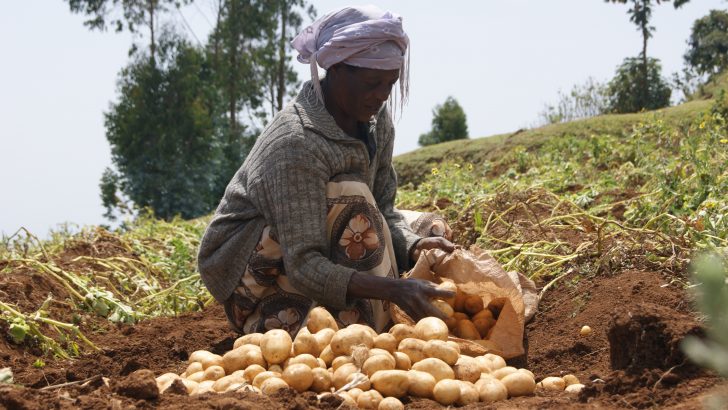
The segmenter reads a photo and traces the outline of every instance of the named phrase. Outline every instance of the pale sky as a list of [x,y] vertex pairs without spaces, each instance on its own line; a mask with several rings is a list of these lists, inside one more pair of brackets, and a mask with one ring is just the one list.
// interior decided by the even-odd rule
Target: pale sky
[[[465,109],[471,138],[482,137],[516,130],[533,124],[545,103],[554,103],[559,89],[566,91],[591,76],[602,82],[608,80],[625,57],[639,54],[642,38],[626,15],[627,6],[608,4],[601,0],[453,0],[449,1],[403,0],[373,3],[402,15],[411,43],[411,97],[397,126],[396,154],[416,149],[418,136],[430,129],[432,107],[453,95]],[[103,114],[117,97],[116,82],[119,71],[128,63],[127,51],[135,38],[126,33],[88,31],[82,24],[84,17],[71,14],[65,1],[60,0],[8,1],[0,18],[0,137],[0,232],[10,234],[23,226],[41,237],[61,222],[83,225],[105,223],[98,186],[102,170],[112,162],[103,124]],[[713,9],[726,9],[725,0],[694,0],[677,11],[668,3],[656,7],[652,21],[657,30],[648,45],[648,55],[661,59],[665,77],[681,69],[692,23]],[[204,42],[213,19],[212,0],[199,0],[181,12],[198,38]],[[352,2],[332,0],[312,1],[320,15]],[[307,79],[308,66],[298,65],[300,79]],[[170,15],[182,25],[181,14],[175,11]]]

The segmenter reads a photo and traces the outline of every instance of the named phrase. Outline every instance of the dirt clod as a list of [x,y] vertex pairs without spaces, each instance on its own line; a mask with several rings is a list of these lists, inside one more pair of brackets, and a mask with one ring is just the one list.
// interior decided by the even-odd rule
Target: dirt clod
[[116,393],[132,398],[143,400],[152,400],[159,397],[159,393],[154,374],[151,370],[145,369],[144,369],[133,372],[128,376],[116,382],[113,388]]

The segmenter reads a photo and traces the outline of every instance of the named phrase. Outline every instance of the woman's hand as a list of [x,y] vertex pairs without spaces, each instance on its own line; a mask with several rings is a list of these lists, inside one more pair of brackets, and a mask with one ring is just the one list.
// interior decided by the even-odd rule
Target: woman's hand
[[452,252],[458,247],[448,240],[442,237],[424,237],[417,242],[411,253],[411,259],[413,263],[417,261],[422,250],[436,249],[440,249],[448,253]]
[[389,300],[394,303],[407,313],[414,321],[418,321],[424,317],[433,316],[444,320],[446,317],[443,312],[438,309],[431,304],[430,300],[434,298],[449,298],[454,296],[454,292],[444,290],[436,288],[435,284],[426,280],[416,279],[399,279],[394,285],[390,294]]

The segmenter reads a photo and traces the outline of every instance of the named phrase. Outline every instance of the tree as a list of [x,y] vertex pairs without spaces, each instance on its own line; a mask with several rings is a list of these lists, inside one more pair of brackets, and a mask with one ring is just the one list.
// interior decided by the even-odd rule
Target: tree
[[284,96],[294,94],[298,85],[297,75],[290,63],[289,53],[292,49],[291,42],[294,36],[300,31],[303,20],[300,12],[305,10],[310,19],[314,21],[316,12],[312,5],[306,7],[306,0],[268,0],[268,5],[273,14],[265,34],[266,45],[261,56],[261,69],[265,84],[266,98],[270,105],[270,115],[274,116],[277,111],[283,110]]
[[194,0],[65,0],[69,3],[70,11],[74,13],[85,14],[91,18],[83,23],[91,29],[105,30],[110,26],[114,27],[115,31],[120,32],[125,29],[132,33],[139,34],[139,27],[144,26],[148,27],[150,38],[150,55],[153,62],[155,58],[156,52],[157,17],[171,5],[178,7]]
[[728,68],[728,12],[720,10],[711,10],[709,14],[695,21],[693,25],[691,35],[688,41],[688,49],[684,56],[685,63],[696,70],[699,74],[712,76]]
[[196,217],[212,210],[222,194],[218,176],[221,163],[221,144],[219,130],[220,113],[218,94],[213,81],[213,74],[203,52],[176,36],[169,34],[160,38],[156,62],[147,54],[140,54],[120,73],[119,86],[120,98],[105,115],[106,135],[112,150],[112,159],[117,171],[105,171],[101,183],[102,198],[109,214],[118,203],[117,190],[140,207],[150,207],[158,217],[169,218],[179,215],[185,218]]
[[603,114],[609,112],[609,100],[607,86],[590,77],[584,84],[580,84],[574,85],[568,94],[559,91],[559,101],[554,105],[546,105],[543,111],[539,115],[541,124],[549,124],[572,121],[578,119],[587,118]]
[[[652,110],[664,107],[670,104],[671,89],[667,81],[661,77],[661,66],[658,59],[648,58],[647,75],[645,76],[641,57],[632,57],[625,59],[621,66],[617,69],[615,76],[608,84],[608,94],[610,98],[610,108],[612,112],[621,113],[637,112],[643,110]],[[646,84],[646,89],[642,86]]]
[[468,134],[466,116],[462,108],[456,100],[452,97],[448,97],[443,105],[437,105],[433,111],[432,128],[430,132],[421,135],[418,141],[419,145],[425,146],[458,139],[464,139],[468,138]]

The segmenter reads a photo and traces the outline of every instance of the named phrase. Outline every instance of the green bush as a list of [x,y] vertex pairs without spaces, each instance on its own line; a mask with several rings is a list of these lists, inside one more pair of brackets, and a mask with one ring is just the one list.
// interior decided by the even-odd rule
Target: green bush
[[661,66],[658,59],[652,58],[647,58],[647,66],[645,67],[643,57],[627,57],[617,71],[614,78],[608,84],[608,94],[610,98],[610,111],[617,113],[627,113],[638,112],[642,110],[653,110],[669,106],[671,93],[670,85],[661,76]]

